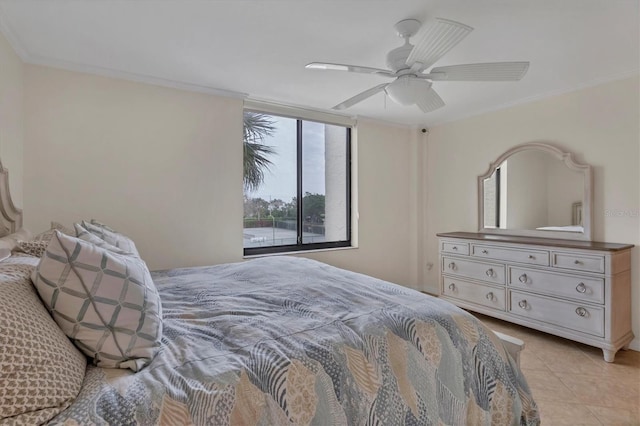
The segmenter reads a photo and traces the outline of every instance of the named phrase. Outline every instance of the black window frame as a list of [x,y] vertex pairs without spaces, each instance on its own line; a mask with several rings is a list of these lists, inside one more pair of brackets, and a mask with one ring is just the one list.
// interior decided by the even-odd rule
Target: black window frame
[[[244,256],[251,256],[292,252],[299,252],[328,249],[351,247],[352,235],[352,190],[351,186],[352,180],[352,126],[350,126],[317,120],[306,119],[298,117],[277,114],[251,109],[244,109],[248,111],[280,117],[288,118],[296,120],[296,160],[297,164],[296,195],[298,201],[296,208],[296,231],[297,233],[296,244],[283,245],[260,247],[243,247]],[[346,159],[345,163],[346,169],[346,228],[347,240],[316,243],[303,243],[303,236],[304,225],[303,216],[303,155],[302,126],[304,121],[321,123],[321,124],[344,127],[346,132]]]

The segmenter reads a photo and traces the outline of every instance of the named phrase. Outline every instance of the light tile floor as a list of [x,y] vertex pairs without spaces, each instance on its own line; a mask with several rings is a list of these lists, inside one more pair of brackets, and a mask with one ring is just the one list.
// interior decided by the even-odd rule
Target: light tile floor
[[595,348],[482,315],[472,313],[494,330],[517,337],[525,342],[525,348],[521,356],[521,366],[539,408],[543,425],[640,425],[640,352],[630,350],[617,352],[614,364],[605,362],[600,349]]

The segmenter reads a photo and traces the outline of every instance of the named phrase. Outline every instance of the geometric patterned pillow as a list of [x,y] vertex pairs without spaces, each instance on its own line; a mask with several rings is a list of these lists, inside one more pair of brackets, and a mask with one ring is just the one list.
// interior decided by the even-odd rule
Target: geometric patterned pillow
[[133,254],[139,257],[139,254],[134,242],[128,237],[113,230],[105,225],[98,223],[91,223],[83,220],[81,223],[81,227],[110,244],[125,251]]
[[0,263],[0,424],[7,422],[11,424],[40,424],[46,422],[69,406],[78,395],[84,379],[86,366],[86,357],[78,351],[53,320],[42,303],[31,282],[30,276],[39,260],[29,256],[13,256]]
[[80,350],[93,359],[95,365],[108,368],[128,368],[137,372],[151,361],[161,346],[162,326],[162,311],[160,299],[147,267],[139,257],[118,254],[75,237],[56,232],[32,277],[38,293],[61,329],[76,345]]
[[78,224],[74,224],[76,234],[78,238],[93,244],[99,247],[106,249],[115,253],[133,256],[137,256],[136,254],[124,251],[115,246],[108,243],[102,239],[89,232],[84,228]]

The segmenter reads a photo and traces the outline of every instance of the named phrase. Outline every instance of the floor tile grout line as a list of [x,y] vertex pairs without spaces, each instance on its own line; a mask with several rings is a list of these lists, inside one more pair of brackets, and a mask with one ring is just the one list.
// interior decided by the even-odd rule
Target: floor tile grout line
[[[580,402],[582,404],[586,406],[595,405],[590,401],[585,400],[582,398],[580,398],[580,396],[574,392],[564,380],[556,374],[554,372],[554,374],[558,380],[573,393]],[[629,409],[625,407],[616,406],[602,405],[601,407],[610,409],[619,410],[624,410],[629,411]],[[588,376],[592,378],[597,378],[594,376]]]
[[580,404],[585,404],[585,402],[569,387],[554,371],[551,372],[554,377],[561,382],[563,386],[575,397],[576,401],[579,401]]
[[[600,425],[606,426],[607,424],[598,416],[596,412],[595,412],[591,409],[591,405],[586,405],[585,403],[585,406],[590,413],[602,424]],[[604,408],[612,408],[610,407],[601,407]],[[616,408],[616,410],[620,410],[622,409]],[[627,411],[629,410],[624,410]]]

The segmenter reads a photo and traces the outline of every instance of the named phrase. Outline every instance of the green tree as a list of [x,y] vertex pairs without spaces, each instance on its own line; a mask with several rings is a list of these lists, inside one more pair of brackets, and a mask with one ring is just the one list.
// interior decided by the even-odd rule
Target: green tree
[[275,123],[268,115],[260,113],[245,111],[243,117],[243,138],[244,152],[243,165],[244,169],[243,182],[245,191],[253,191],[259,188],[264,180],[264,173],[273,163],[269,160],[268,156],[276,153],[274,149],[270,146],[263,144],[264,138],[273,135],[275,131]]
[[303,197],[303,220],[313,223],[322,223],[324,218],[325,212],[325,196],[321,194],[313,194],[307,191]]
[[244,218],[252,218],[263,219],[269,217],[269,202],[261,198],[250,198],[245,195],[244,200]]

